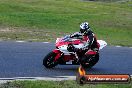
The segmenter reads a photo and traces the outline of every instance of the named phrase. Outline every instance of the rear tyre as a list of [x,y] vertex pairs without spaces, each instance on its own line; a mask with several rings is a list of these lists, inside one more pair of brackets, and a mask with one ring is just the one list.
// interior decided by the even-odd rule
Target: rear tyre
[[94,66],[99,60],[99,54],[95,54],[97,55],[92,55],[86,56],[86,55],[81,59],[81,63],[82,67],[86,68],[90,68]]
[[57,64],[58,66],[58,62],[54,62],[55,57],[57,54],[53,52],[48,53],[44,58],[43,61],[43,65],[47,68],[52,68],[56,66]]

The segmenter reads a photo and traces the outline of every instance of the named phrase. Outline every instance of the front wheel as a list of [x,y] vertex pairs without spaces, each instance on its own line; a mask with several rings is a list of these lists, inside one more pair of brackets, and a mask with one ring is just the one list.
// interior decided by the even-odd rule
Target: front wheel
[[99,54],[94,55],[85,56],[81,59],[81,63],[82,67],[86,68],[90,68],[94,66],[99,60]]
[[52,68],[54,67],[59,63],[54,61],[55,57],[57,54],[53,52],[51,52],[49,53],[44,57],[43,61],[43,65],[47,68]]

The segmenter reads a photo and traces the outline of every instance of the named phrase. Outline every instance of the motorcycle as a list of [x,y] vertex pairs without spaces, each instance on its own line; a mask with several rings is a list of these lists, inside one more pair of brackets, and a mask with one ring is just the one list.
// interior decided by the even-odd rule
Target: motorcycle
[[[68,45],[71,44],[76,48],[80,48],[84,46],[84,42],[81,39],[77,38],[71,38],[70,35],[66,35],[66,36],[59,38],[56,39],[56,44],[55,42],[56,49],[53,50],[46,55],[43,60],[43,65],[47,68],[52,68],[58,65],[58,64],[61,65],[80,65],[81,63],[82,67],[86,68],[90,68],[92,67],[98,62],[99,58],[99,53],[94,52],[96,51],[91,50],[87,50],[87,54],[89,54],[88,56],[84,54],[86,54],[86,51],[76,52],[69,52],[67,49]],[[99,46],[99,50],[100,50],[106,46],[108,44],[103,40],[97,40],[98,46]]]

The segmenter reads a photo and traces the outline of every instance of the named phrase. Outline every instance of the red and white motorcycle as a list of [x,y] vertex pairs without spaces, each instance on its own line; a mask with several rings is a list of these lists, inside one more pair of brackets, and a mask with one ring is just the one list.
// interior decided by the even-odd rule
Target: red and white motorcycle
[[[55,49],[47,54],[44,58],[43,61],[43,65],[47,68],[52,68],[59,64],[62,65],[80,65],[80,63],[83,67],[88,68],[90,68],[96,64],[98,62],[99,58],[99,53],[94,52],[96,51],[88,50],[87,54],[88,52],[89,56],[85,55],[86,51],[76,52],[69,52],[67,49],[67,48],[69,44],[74,44],[72,45],[76,48],[80,48],[84,46],[83,44],[84,44],[82,40],[80,39],[74,38],[70,38],[70,35],[67,35],[61,38],[57,38],[55,45],[56,45],[56,49]],[[97,40],[99,46],[99,50],[105,47],[108,44],[105,41],[101,40]]]

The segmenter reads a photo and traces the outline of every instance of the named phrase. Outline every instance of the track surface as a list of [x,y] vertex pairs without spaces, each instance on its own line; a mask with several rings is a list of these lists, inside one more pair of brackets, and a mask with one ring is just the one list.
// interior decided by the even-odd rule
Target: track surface
[[[66,66],[59,65],[53,69],[47,69],[42,65],[42,61],[45,55],[53,49],[54,49],[54,43],[50,43],[34,42],[23,42],[7,41],[1,41],[0,44],[0,78],[4,78],[21,77],[47,77],[66,76],[75,76],[77,72],[78,66],[64,65]],[[100,60],[93,68],[89,69],[87,69],[87,73],[95,73],[108,74],[112,73],[117,74],[132,74],[132,48],[126,47],[122,47],[108,46],[106,47],[100,51]]]

